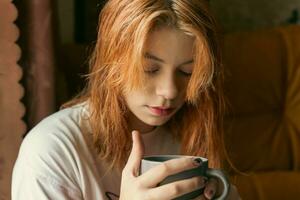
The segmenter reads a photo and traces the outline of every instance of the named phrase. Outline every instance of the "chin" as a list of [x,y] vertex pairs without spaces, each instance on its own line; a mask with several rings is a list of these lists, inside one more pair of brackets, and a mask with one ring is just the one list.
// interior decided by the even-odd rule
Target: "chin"
[[151,126],[161,126],[168,122],[169,121],[169,117],[168,119],[156,119],[152,120],[154,119],[150,119],[146,121],[143,122]]

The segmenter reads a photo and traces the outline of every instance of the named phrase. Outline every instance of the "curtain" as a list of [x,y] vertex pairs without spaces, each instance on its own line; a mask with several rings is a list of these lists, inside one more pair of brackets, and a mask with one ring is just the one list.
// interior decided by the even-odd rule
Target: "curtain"
[[53,1],[47,0],[0,0],[0,200],[7,200],[11,199],[10,192],[12,170],[17,156],[20,145],[26,132],[30,129],[42,119],[55,111],[55,84],[54,75],[55,71],[54,40],[54,33],[53,24],[54,20]]
[[24,83],[26,88],[26,96],[27,122],[29,129],[38,123],[42,119],[55,111],[55,82],[54,78],[55,68],[54,43],[54,31],[53,27],[54,17],[53,1],[47,0],[23,0],[22,7],[26,19],[26,23],[20,24],[25,32],[24,45],[24,49],[26,49],[26,55],[23,60],[25,75]]
[[22,102],[20,101],[24,94],[24,89],[19,82],[23,75],[22,69],[18,64],[21,54],[21,49],[16,43],[19,37],[19,29],[14,23],[18,15],[18,12],[11,0],[0,0],[0,200],[6,200],[10,199],[10,187],[12,170],[18,151],[22,139],[22,135],[26,132],[26,126],[22,118],[25,112],[25,108]]

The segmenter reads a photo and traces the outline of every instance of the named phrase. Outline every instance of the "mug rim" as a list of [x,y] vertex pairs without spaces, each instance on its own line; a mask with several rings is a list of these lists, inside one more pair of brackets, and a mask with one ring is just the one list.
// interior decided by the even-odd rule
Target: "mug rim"
[[[208,159],[200,156],[196,156],[182,155],[162,155],[156,154],[158,155],[149,155],[142,157],[142,162],[143,160],[145,161],[155,163],[160,163],[165,161],[162,161],[149,160],[149,158],[169,158],[171,159],[184,157],[189,158],[199,158],[203,161],[201,162],[208,162]],[[164,160],[166,161],[168,160]]]

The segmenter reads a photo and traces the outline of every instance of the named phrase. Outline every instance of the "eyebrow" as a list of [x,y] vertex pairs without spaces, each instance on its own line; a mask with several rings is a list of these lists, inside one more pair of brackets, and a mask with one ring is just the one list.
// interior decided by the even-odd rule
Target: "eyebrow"
[[[166,63],[164,60],[148,52],[145,53],[145,58],[148,59],[154,60],[162,63]],[[194,62],[193,58],[192,60],[189,60],[180,64],[179,66],[189,64]]]

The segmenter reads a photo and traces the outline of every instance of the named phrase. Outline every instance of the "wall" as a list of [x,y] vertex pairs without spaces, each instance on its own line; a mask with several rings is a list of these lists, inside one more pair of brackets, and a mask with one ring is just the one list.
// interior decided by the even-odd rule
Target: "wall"
[[[292,13],[294,9],[300,12],[300,0],[210,0],[212,7],[216,14],[219,22],[223,25],[224,32],[230,32],[244,30],[250,30],[286,24],[289,19],[291,19]],[[298,18],[299,21],[299,15]]]
[[[222,25],[225,32],[230,32],[244,30],[251,30],[259,28],[270,27],[284,24],[291,18],[293,10],[300,12],[300,0],[210,0],[211,5],[219,21]],[[74,0],[67,0],[59,1],[57,0],[58,9],[59,13],[59,17],[60,23],[59,22],[60,32],[61,38],[63,43],[69,43],[74,41]]]
[[70,43],[74,41],[74,0],[56,0],[56,5],[58,12],[58,18],[59,22],[58,26],[59,28],[59,32],[60,38],[63,44],[66,43]]

